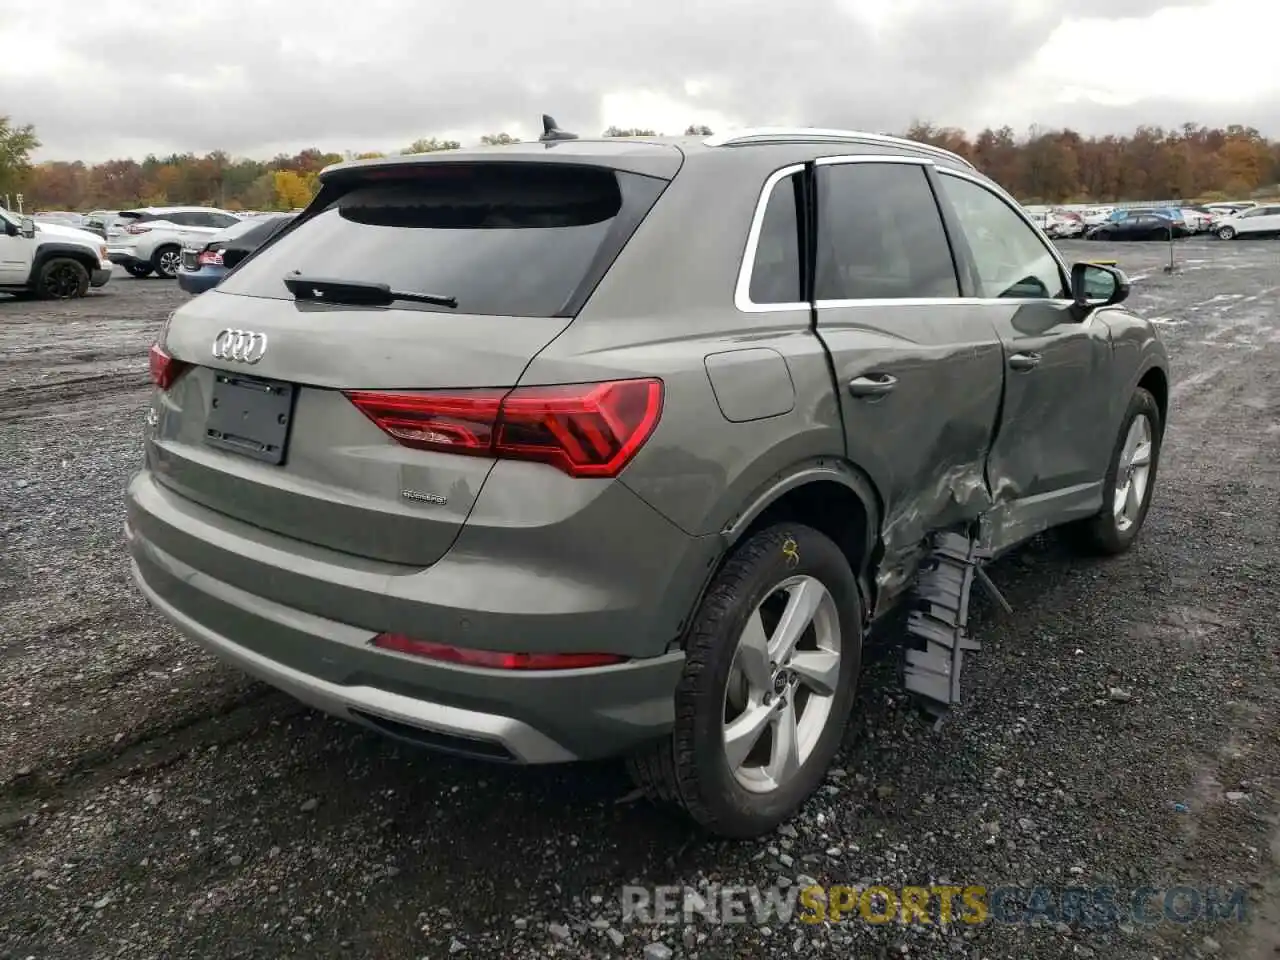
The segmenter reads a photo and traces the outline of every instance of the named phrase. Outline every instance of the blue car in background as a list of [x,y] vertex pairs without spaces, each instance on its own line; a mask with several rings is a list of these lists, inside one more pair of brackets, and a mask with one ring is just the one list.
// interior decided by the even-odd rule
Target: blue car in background
[[179,286],[190,294],[200,294],[216,286],[230,270],[292,221],[297,214],[289,213],[244,220],[210,237],[197,246],[185,246],[182,251],[182,262],[178,274]]

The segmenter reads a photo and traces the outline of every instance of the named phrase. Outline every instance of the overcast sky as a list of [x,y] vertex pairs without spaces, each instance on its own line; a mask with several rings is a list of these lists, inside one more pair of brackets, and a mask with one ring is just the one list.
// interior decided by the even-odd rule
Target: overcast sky
[[44,144],[37,159],[84,159],[220,149],[257,158],[314,145],[329,150],[389,150],[428,135],[472,141],[487,131],[534,137],[541,112],[553,113],[563,128],[594,136],[610,125],[648,127],[675,134],[692,122],[716,128],[792,124],[898,131],[917,118],[973,130],[986,126],[1068,125],[1087,133],[1126,132],[1138,124],[1247,123],[1280,138],[1280,62],[1267,39],[1280,36],[1280,4],[1266,0],[490,0],[232,0],[162,5],[155,0],[0,0],[0,109],[18,123],[34,123]]

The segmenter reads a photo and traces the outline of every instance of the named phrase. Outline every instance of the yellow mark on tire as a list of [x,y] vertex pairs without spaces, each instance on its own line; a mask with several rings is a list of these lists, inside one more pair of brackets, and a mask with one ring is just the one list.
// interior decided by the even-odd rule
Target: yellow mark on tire
[[798,550],[798,544],[793,538],[789,537],[784,542],[782,546],[782,552],[787,564],[789,568],[795,568],[800,562],[800,556]]

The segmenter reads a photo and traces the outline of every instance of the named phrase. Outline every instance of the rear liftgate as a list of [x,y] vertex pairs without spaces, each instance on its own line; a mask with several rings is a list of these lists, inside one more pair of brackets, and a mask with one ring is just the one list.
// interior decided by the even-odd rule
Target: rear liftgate
[[978,547],[975,539],[954,533],[944,533],[933,537],[932,551],[922,564],[915,587],[907,627],[908,639],[903,664],[903,684],[907,690],[919,696],[925,709],[940,718],[961,701],[961,674],[965,653],[980,650],[980,644],[968,634],[967,625],[972,588],[976,580],[1007,613],[1013,610],[981,567],[990,555]]

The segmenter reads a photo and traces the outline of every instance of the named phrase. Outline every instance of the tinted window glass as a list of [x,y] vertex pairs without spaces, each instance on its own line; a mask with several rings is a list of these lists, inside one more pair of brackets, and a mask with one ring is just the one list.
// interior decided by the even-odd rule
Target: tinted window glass
[[[238,220],[215,235],[214,241],[229,241],[252,235],[266,236],[269,228],[292,219],[292,215],[285,215],[265,218]],[[261,242],[260,238],[257,242]]]
[[360,182],[247,262],[219,288],[226,293],[293,299],[282,280],[289,273],[389,284],[395,290],[452,296],[458,300],[457,312],[513,316],[561,316],[595,268],[610,261],[660,192],[661,182],[645,177],[585,166],[524,163],[418,164],[396,179]]
[[214,213],[209,215],[212,225],[221,228],[227,228],[232,227],[241,222],[238,218],[226,214],[218,213]]
[[751,273],[750,300],[757,304],[796,303],[803,299],[797,197],[798,176],[794,175],[777,182],[772,191],[763,218]]
[[292,220],[292,215],[256,221],[248,221],[219,235],[227,239],[218,245],[222,249],[224,265],[229,269],[239,263]]
[[915,163],[843,163],[821,168],[819,192],[819,228],[817,258],[816,298],[820,300],[957,297],[959,293],[957,278],[940,215],[923,168]]
[[940,178],[943,190],[955,210],[973,256],[980,286],[979,296],[994,298],[1061,298],[1066,296],[1066,283],[1056,259],[1033,229],[999,196],[985,187],[970,180],[944,174]]

